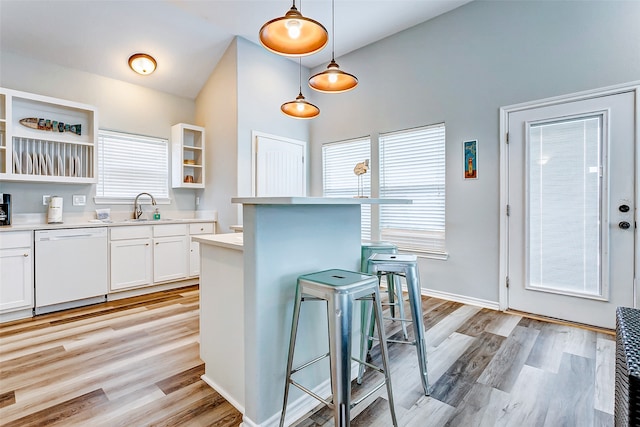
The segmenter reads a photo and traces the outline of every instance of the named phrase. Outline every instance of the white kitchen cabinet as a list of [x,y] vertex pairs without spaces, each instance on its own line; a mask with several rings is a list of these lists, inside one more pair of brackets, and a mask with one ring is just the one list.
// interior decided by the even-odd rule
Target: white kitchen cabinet
[[115,291],[153,285],[153,243],[151,226],[135,226],[133,227],[110,228],[110,241],[109,245],[110,251],[110,291]]
[[188,241],[186,235],[181,236],[159,237],[154,239],[154,283],[186,278],[188,273],[187,261],[188,245]]
[[[70,101],[2,88],[0,88],[0,179],[10,181],[70,183],[88,184],[97,182],[97,113],[95,107]],[[36,129],[20,124],[21,119],[35,119]]]
[[189,230],[190,240],[189,276],[194,277],[200,275],[200,244],[193,241],[192,237],[196,235],[211,234],[215,233],[215,223],[196,223],[194,224],[190,224]]
[[[33,238],[32,231],[0,232],[0,314],[4,320],[11,320],[12,318],[29,317],[34,304],[33,291]],[[21,312],[25,314],[13,316],[4,314]]]
[[181,123],[172,126],[172,135],[171,139],[172,151],[172,188],[205,188],[205,132],[204,128],[198,126]]
[[145,239],[133,239],[110,242],[110,290],[115,291],[134,287],[151,285],[153,283],[152,270],[152,239],[149,238]]
[[186,278],[188,274],[188,242],[187,233],[188,229],[186,224],[169,224],[165,225],[158,225],[153,227],[154,245],[154,283]]

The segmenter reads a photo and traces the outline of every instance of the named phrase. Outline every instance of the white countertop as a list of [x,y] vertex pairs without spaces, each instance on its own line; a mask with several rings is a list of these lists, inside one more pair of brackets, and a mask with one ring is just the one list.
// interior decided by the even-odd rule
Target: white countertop
[[205,223],[216,222],[212,219],[198,218],[188,219],[172,219],[150,220],[137,221],[133,220],[109,221],[105,221],[95,220],[83,222],[72,222],[55,224],[37,223],[24,223],[14,224],[7,226],[0,226],[0,232],[11,231],[28,231],[54,229],[81,228],[110,227],[152,225],[178,224],[183,223]]
[[413,200],[407,199],[392,199],[370,198],[354,198],[304,197],[237,197],[230,200],[234,203],[256,205],[351,205],[374,204],[411,204]]
[[223,247],[240,251],[243,251],[243,233],[239,233],[234,233],[216,234],[204,235],[192,236],[192,240],[199,243],[204,244],[215,246]]

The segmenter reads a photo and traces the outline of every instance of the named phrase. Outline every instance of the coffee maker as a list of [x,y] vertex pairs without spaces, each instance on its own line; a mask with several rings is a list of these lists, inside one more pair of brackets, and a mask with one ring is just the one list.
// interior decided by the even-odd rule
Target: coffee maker
[[9,194],[0,193],[0,226],[11,225],[11,195]]

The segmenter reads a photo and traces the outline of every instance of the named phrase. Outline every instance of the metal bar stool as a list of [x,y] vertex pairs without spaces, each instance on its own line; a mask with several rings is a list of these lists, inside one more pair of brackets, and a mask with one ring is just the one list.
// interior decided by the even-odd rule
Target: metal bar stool
[[[407,323],[405,314],[403,297],[401,284],[396,275],[392,274],[387,274],[387,287],[389,303],[384,305],[390,305],[391,320],[395,321],[397,320],[401,321],[404,340],[408,340],[408,336],[406,324]],[[398,253],[397,245],[389,242],[377,241],[379,242],[364,242],[361,246],[361,267],[360,271],[366,273],[368,268],[367,263],[370,256],[377,253],[394,254]],[[399,313],[399,318],[396,318],[395,309],[397,305]],[[365,311],[363,310],[362,325],[366,324],[364,319]],[[369,349],[371,349],[372,342],[369,340]],[[373,336],[373,330],[368,334]],[[372,328],[374,326],[373,322],[370,322]],[[361,336],[365,339],[365,333]]]
[[[426,343],[422,312],[420,286],[417,265],[417,257],[413,255],[387,254],[374,254],[368,260],[367,272],[373,274],[377,274],[378,276],[391,274],[399,276],[404,276],[406,280],[413,325],[414,337],[414,341],[405,341],[387,340],[391,342],[411,344],[416,347],[422,385],[425,395],[430,395],[428,377]],[[365,361],[369,350],[368,345],[364,344],[361,347],[360,357]],[[359,370],[358,383],[361,383],[365,367],[361,365]],[[370,325],[368,324],[363,327],[363,331],[370,331]],[[367,342],[373,340],[372,333],[368,333]],[[371,317],[368,313],[365,318],[369,323]]]
[[[280,422],[280,427],[284,425],[290,383],[320,401],[333,410],[335,427],[348,427],[350,423],[350,410],[386,384],[388,399],[393,425],[397,427],[388,362],[386,342],[382,322],[382,311],[379,297],[378,280],[375,276],[342,270],[332,269],[300,276],[298,276],[287,365],[283,407]],[[302,301],[325,301],[327,306],[329,341],[329,352],[293,369],[294,350]],[[351,349],[352,323],[355,300],[367,300],[373,302],[375,322],[378,327],[378,337],[381,343],[382,368],[351,357]],[[292,379],[291,375],[329,356],[332,397],[326,400]],[[384,374],[384,380],[364,396],[351,404],[351,359]]]

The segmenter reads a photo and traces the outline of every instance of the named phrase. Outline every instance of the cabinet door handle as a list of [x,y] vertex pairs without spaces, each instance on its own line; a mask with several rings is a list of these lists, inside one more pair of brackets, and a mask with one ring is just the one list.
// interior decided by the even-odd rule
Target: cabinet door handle
[[30,255],[28,253],[24,253],[23,255],[24,257],[28,257]]
[[147,243],[146,242],[145,246],[149,246],[151,244]]
[[156,242],[155,245],[159,245],[159,242]]
[[204,228],[201,228],[200,231],[204,231]]

